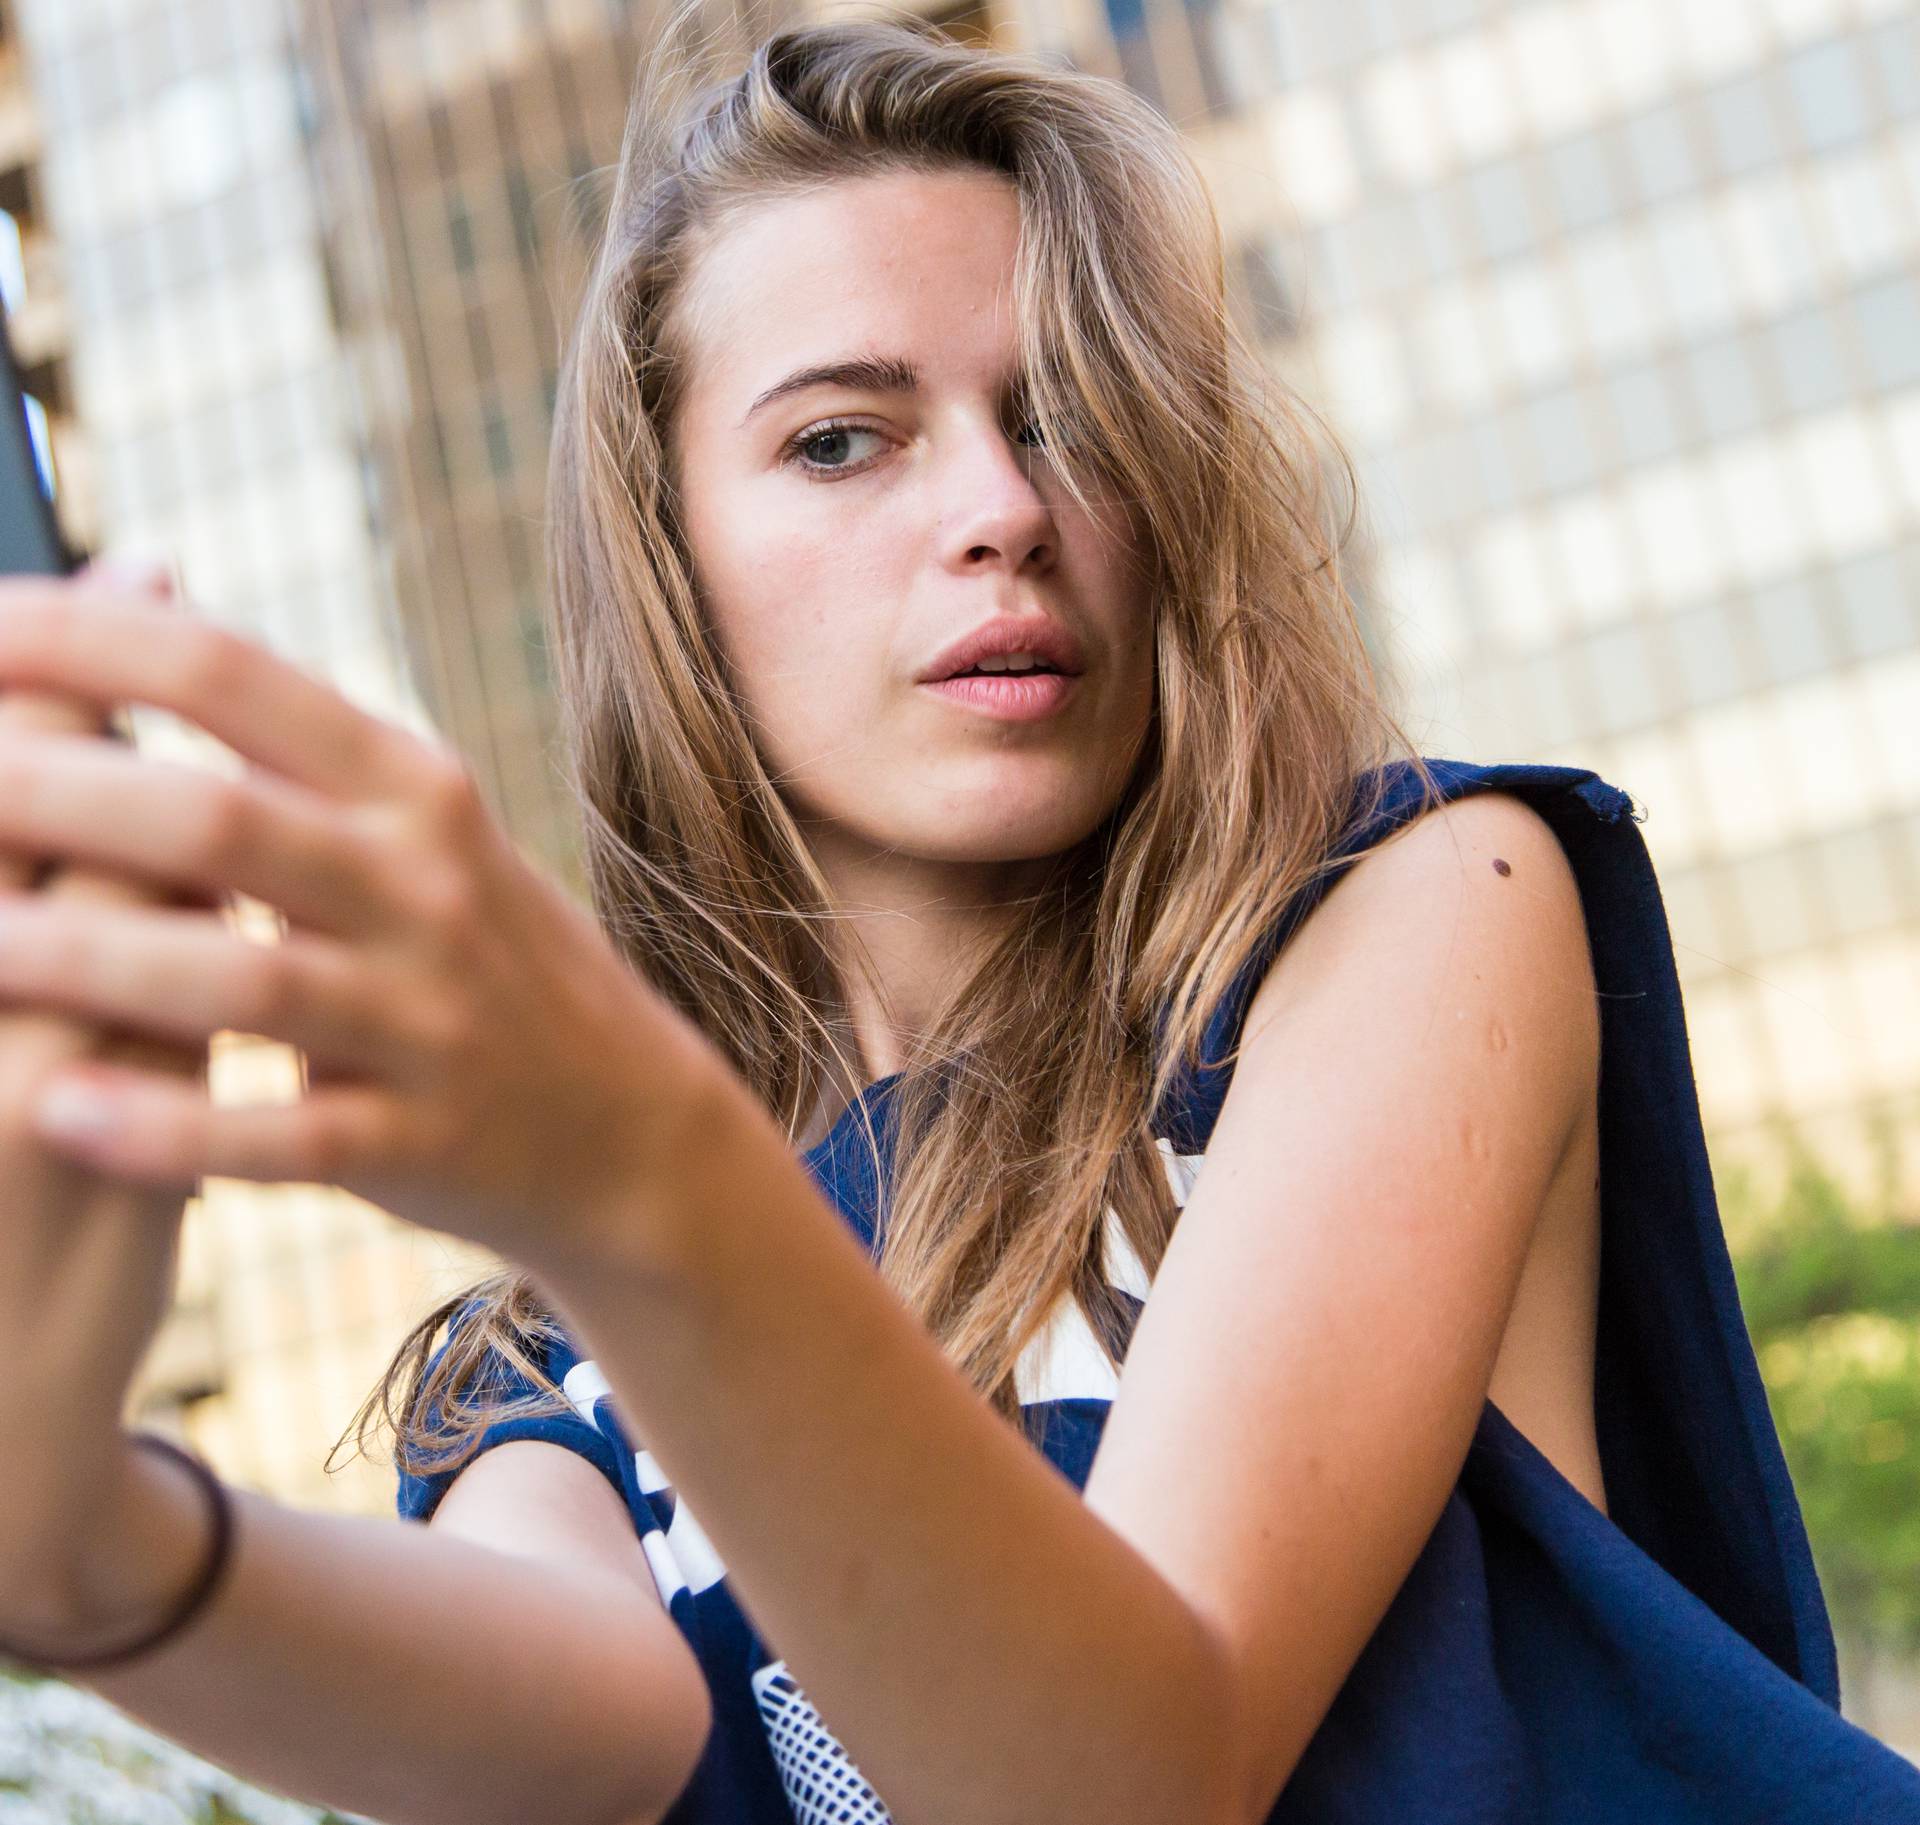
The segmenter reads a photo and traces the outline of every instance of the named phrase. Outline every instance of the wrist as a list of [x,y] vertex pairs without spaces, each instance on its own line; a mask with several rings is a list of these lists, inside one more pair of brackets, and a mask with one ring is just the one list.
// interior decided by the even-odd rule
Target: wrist
[[208,1505],[190,1473],[163,1453],[139,1447],[122,1431],[97,1503],[68,1532],[61,1548],[10,1574],[0,1598],[0,1634],[54,1657],[86,1654],[140,1638],[169,1611],[206,1563],[210,1542]]
[[664,1286],[681,1282],[687,1272],[693,1202],[688,1194],[716,1153],[734,1145],[757,1106],[746,1086],[704,1034],[677,1016],[650,1055],[648,1081],[634,1099],[640,1113],[620,1126],[627,1145],[608,1151],[604,1166],[586,1188],[564,1235],[546,1232],[541,1260],[527,1262],[540,1277],[561,1282],[595,1281],[609,1269]]

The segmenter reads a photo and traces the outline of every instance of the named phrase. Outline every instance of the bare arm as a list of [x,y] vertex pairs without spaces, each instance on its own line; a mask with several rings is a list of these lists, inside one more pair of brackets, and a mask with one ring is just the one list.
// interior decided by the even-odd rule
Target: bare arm
[[[210,1605],[174,1640],[128,1666],[70,1676],[143,1723],[248,1780],[303,1801],[346,1809],[392,1825],[652,1825],[685,1786],[707,1736],[710,1700],[696,1661],[655,1595],[630,1521],[600,1472],[558,1446],[518,1440],[487,1451],[459,1474],[429,1525],[307,1512],[237,1488],[235,1556]],[[136,1638],[202,1564],[208,1530],[205,1498],[178,1465],[131,1447],[112,1521],[60,1578],[0,1578],[6,1598],[0,1631],[35,1644],[71,1641],[76,1652]]]
[[1460,1473],[1537,1216],[1594,1081],[1597,1047],[1592,981],[1576,885],[1553,832],[1527,807],[1505,801],[1444,807],[1355,865],[1272,966],[1249,1011],[1249,1043],[1135,1336],[1084,1498],[988,1407],[893,1296],[758,1104],[724,1089],[674,1173],[611,1213],[597,1258],[541,1277],[728,1569],[734,1590],[895,1817],[918,1825],[1225,1824],[1263,1819],[1413,1562]]

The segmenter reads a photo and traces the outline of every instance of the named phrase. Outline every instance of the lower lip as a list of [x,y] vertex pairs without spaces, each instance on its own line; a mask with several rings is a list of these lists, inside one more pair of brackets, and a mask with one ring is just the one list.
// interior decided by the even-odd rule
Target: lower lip
[[1077,683],[1077,675],[1045,673],[1022,676],[1003,674],[968,676],[928,682],[922,687],[1003,721],[1038,721],[1056,712],[1069,700]]

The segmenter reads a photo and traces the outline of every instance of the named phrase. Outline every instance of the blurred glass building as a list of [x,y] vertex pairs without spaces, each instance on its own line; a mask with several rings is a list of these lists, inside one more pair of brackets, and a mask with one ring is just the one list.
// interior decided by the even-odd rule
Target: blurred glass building
[[[28,381],[50,421],[56,506],[76,548],[148,551],[175,558],[194,611],[249,634],[382,716],[429,734],[392,585],[380,483],[362,427],[364,379],[343,339],[328,248],[327,192],[316,180],[311,87],[282,10],[271,5],[14,3],[6,18],[0,197],[20,249],[8,302]],[[390,1473],[357,1461],[335,1479],[321,1469],[326,1452],[433,1285],[457,1270],[462,1245],[420,1233],[334,1188],[208,1180],[186,1214],[178,1304],[146,1366],[133,1403],[142,1420],[187,1435],[237,1481],[319,1507],[390,1508]],[[278,1101],[298,1093],[301,1061],[285,1046],[224,1034],[214,1044],[212,1091],[220,1102]],[[147,750],[232,772],[237,757],[193,726],[151,710],[134,721]],[[270,915],[240,921],[258,941],[272,942],[278,925]]]
[[1026,0],[1025,37],[1126,76],[1191,122],[1236,242],[1232,260],[1287,372],[1353,451],[1369,536],[1355,563],[1373,634],[1428,751],[1591,765],[1635,794],[1665,890],[1687,999],[1703,1105],[1719,1157],[1764,1150],[1771,1122],[1784,1117],[1829,1157],[1859,1167],[1869,1123],[1920,1127],[1920,135],[1920,17],[1885,0],[1362,0],[1239,6],[1112,0],[1101,10]]
[[[1215,190],[1235,310],[1355,457],[1364,521],[1348,560],[1374,643],[1427,752],[1586,764],[1636,795],[1669,904],[1715,1157],[1762,1156],[1780,1119],[1847,1166],[1876,1119],[1920,1131],[1920,20],[1883,0],[998,0],[938,16],[958,37],[1029,50],[1131,83],[1182,126]],[[32,85],[10,66],[4,91],[1,260],[82,539],[176,552],[194,603],[329,677],[368,707],[456,743],[516,838],[579,888],[539,629],[545,448],[559,348],[615,154],[645,14],[604,0],[285,0],[14,0]],[[327,1189],[218,1184],[195,1210],[181,1312],[147,1388],[236,1477],[308,1502],[390,1510],[390,1474],[360,1463],[329,1482],[318,1463],[410,1321],[483,1261]],[[265,1094],[289,1092],[278,1047],[234,1048]]]

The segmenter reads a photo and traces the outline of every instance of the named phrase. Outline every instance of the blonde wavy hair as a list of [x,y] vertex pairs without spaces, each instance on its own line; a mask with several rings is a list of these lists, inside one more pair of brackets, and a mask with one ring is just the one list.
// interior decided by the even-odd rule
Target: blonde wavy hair
[[[834,1036],[842,981],[821,927],[833,917],[827,885],[769,775],[698,599],[677,509],[667,436],[701,326],[686,319],[687,276],[732,221],[766,200],[885,170],[1001,173],[1018,191],[1017,336],[1027,405],[1069,493],[1128,501],[1152,562],[1156,696],[1148,738],[1110,816],[1052,867],[935,1022],[892,1088],[878,1270],[997,1411],[1019,1422],[1012,1365],[1063,1293],[1077,1300],[1117,1366],[1126,1318],[1102,1271],[1102,1217],[1109,1208],[1149,1272],[1160,1263],[1177,1215],[1151,1124],[1181,1066],[1196,1066],[1208,1014],[1284,907],[1323,875],[1342,836],[1373,810],[1382,765],[1397,755],[1433,783],[1383,700],[1342,574],[1327,457],[1353,468],[1318,416],[1281,385],[1235,326],[1225,290],[1220,227],[1203,179],[1175,128],[1125,86],[1026,56],[962,45],[903,15],[776,30],[731,78],[696,87],[676,36],[694,8],[683,3],[636,77],[611,199],[564,355],[551,442],[547,614],[569,780],[583,816],[587,873],[595,915],[636,969],[698,1024],[796,1138],[827,1081],[865,1082]],[[569,1408],[539,1360],[559,1325],[526,1276],[508,1266],[440,1304],[414,1327],[349,1429],[363,1448],[376,1417],[394,1430],[402,1469],[446,1468],[493,1418]],[[505,1404],[487,1397],[489,1357],[532,1378],[540,1395]],[[427,1374],[439,1326],[470,1300],[477,1307]],[[863,1102],[856,1104],[879,1173],[882,1145]]]

